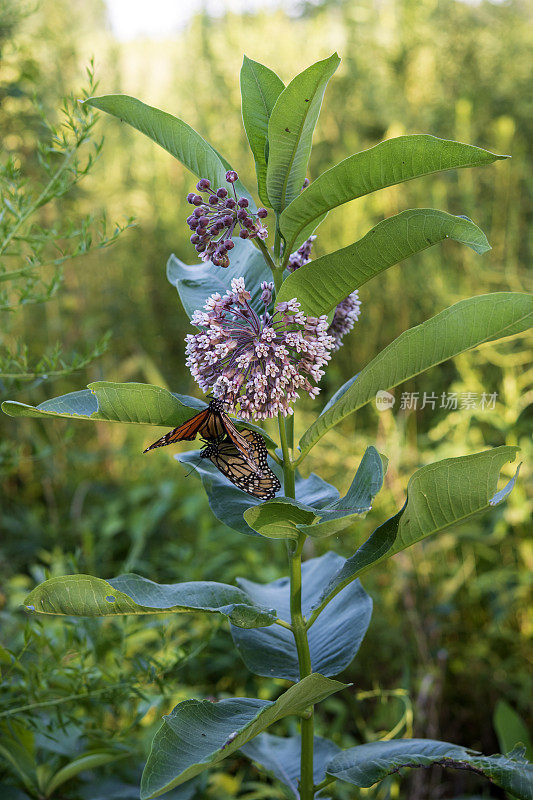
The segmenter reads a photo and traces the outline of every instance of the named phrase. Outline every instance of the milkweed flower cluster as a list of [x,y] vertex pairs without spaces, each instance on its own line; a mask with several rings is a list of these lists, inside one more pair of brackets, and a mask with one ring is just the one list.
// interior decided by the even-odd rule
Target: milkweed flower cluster
[[[342,340],[345,335],[353,329],[355,322],[359,319],[361,303],[357,289],[346,298],[337,305],[331,324],[328,329],[327,333],[334,338],[333,352],[338,351],[342,345]],[[316,235],[311,235],[295,252],[290,255],[287,265],[287,269],[292,272],[311,261],[310,257],[313,244],[316,239]]]
[[[238,179],[238,174],[233,170],[226,171],[226,180],[230,185],[230,191],[222,186],[213,191],[209,179],[201,178],[196,185],[196,190],[207,197],[192,192],[187,195],[187,201],[195,207],[193,213],[186,220],[192,232],[190,239],[196,250],[201,255],[202,261],[210,261],[216,266],[227,268],[230,262],[228,252],[235,247],[231,237],[239,231],[238,236],[244,239],[256,237],[265,240],[268,235],[268,230],[261,222],[268,214],[267,209],[261,208],[254,214],[250,212],[248,199],[237,195],[234,184]],[[231,190],[234,196],[229,196]]]
[[323,367],[330,359],[335,340],[327,332],[327,317],[306,317],[300,309],[300,303],[295,299],[277,304],[272,314],[268,309],[272,302],[274,284],[265,282],[261,283],[263,312],[260,316],[251,305],[251,296],[242,277],[232,280],[231,289],[223,297],[218,293],[211,295],[204,307],[205,311],[197,310],[192,317],[192,324],[200,328],[200,332],[186,336],[187,363],[193,376],[202,390],[224,399],[228,411],[236,411],[239,406],[239,415],[244,419],[263,419],[276,416],[280,412],[285,416],[294,413],[291,405],[299,396],[300,389],[315,398],[320,390],[316,385],[324,374]]

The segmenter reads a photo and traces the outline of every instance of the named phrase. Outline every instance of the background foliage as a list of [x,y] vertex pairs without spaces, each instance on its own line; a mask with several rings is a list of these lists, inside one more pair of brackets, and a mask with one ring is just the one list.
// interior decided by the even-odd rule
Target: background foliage
[[[320,230],[316,254],[347,245],[384,217],[408,207],[432,206],[472,217],[486,233],[494,249],[482,258],[451,242],[418,255],[362,288],[363,316],[322,383],[324,398],[402,331],[467,295],[500,290],[531,291],[533,121],[530,61],[533,33],[531,6],[516,0],[503,4],[390,0],[385,3],[324,2],[304,5],[290,18],[280,11],[214,18],[199,13],[182,33],[166,41],[115,42],[108,31],[103,3],[43,0],[37,9],[0,1],[0,111],[3,169],[11,158],[32,187],[42,179],[38,143],[50,141],[36,104],[57,125],[63,95],[81,96],[88,60],[94,54],[101,92],[124,91],[181,116],[227,155],[248,185],[253,185],[253,166],[239,119],[238,73],[243,52],[275,68],[284,79],[337,48],[344,60],[328,90],[314,141],[311,177],[356,151],[401,133],[423,132],[472,143],[514,157],[489,168],[428,177],[365,197],[333,212]],[[238,574],[271,581],[285,569],[284,548],[269,539],[245,540],[213,519],[198,485],[165,451],[139,457],[151,434],[124,426],[12,420],[1,417],[0,651],[2,732],[36,748],[27,793],[42,796],[49,769],[57,771],[84,753],[104,750],[117,763],[72,777],[51,795],[76,799],[114,796],[119,778],[136,798],[139,768],[158,719],[180,700],[191,696],[235,696],[269,691],[248,674],[231,648],[224,623],[192,617],[65,622],[27,617],[19,602],[45,576],[79,570],[106,577],[133,570],[161,582],[204,579],[231,582]],[[503,444],[522,446],[521,481],[501,511],[413,548],[363,580],[376,602],[372,622],[355,664],[342,676],[358,688],[326,700],[321,729],[345,747],[394,732],[467,743],[487,753],[501,749],[492,718],[498,701],[505,700],[526,720],[531,689],[531,617],[527,615],[533,563],[531,538],[533,397],[532,343],[520,338],[461,356],[400,388],[394,410],[380,413],[370,405],[332,432],[315,448],[310,460],[343,492],[366,446],[372,443],[390,458],[385,487],[367,518],[335,539],[336,552],[349,556],[378,522],[401,506],[408,474],[423,463]],[[75,374],[29,382],[0,377],[0,394],[34,404],[99,379],[145,381],[196,394],[182,358],[186,321],[163,271],[169,254],[194,262],[184,221],[192,178],[171,157],[125,126],[100,117],[92,136],[106,135],[99,161],[64,197],[38,212],[37,225],[64,229],[104,210],[111,221],[136,216],[137,226],[124,232],[113,246],[64,263],[64,281],[50,300],[1,312],[2,346],[26,345],[33,364],[59,342],[62,353],[87,352],[111,330],[111,345],[104,355]],[[456,797],[492,791],[470,776],[434,770],[416,772],[399,790],[393,779],[366,797]],[[399,410],[400,392],[499,392],[495,411]],[[205,797],[274,797],[276,793],[242,759],[234,758],[229,774],[210,773]],[[5,782],[22,787],[21,776],[0,757]],[[312,419],[304,405],[298,425],[304,430]],[[309,556],[322,553],[318,542]]]

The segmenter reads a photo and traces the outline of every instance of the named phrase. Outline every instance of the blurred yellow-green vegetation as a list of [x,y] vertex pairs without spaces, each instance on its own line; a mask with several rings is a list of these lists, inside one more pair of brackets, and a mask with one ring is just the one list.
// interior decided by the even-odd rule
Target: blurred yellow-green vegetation
[[[0,0],[0,115],[3,162],[12,156],[30,183],[39,177],[37,143],[44,135],[35,102],[56,119],[64,94],[81,92],[89,59],[94,56],[99,93],[125,92],[183,118],[228,158],[250,189],[255,183],[253,163],[241,122],[238,74],[243,54],[270,66],[286,82],[307,65],[338,50],[343,62],[327,90],[310,163],[311,179],[350,154],[402,133],[428,133],[478,145],[513,157],[488,168],[438,174],[363,197],[331,213],[319,232],[315,252],[320,255],[351,243],[381,219],[409,207],[432,207],[471,217],[486,233],[493,249],[483,257],[451,242],[434,247],[363,286],[361,318],[325,376],[321,398],[297,410],[296,428],[303,431],[327,397],[397,335],[462,298],[491,291],[532,291],[533,221],[533,6],[523,1],[467,3],[431,0],[326,0],[298,5],[290,14],[272,8],[242,15],[197,13],[181,32],[164,39],[115,40],[101,0],[41,0],[37,7]],[[119,768],[134,785],[159,717],[184,697],[271,696],[283,684],[248,676],[223,625],[194,616],[145,620],[77,621],[29,618],[20,605],[25,593],[46,576],[78,570],[106,578],[130,570],[161,582],[204,579],[230,582],[240,574],[264,582],[284,574],[285,554],[280,542],[242,537],[213,518],[198,484],[164,449],[143,457],[140,453],[161,431],[112,424],[11,419],[1,416],[0,587],[0,725],[16,724],[48,740],[38,758],[61,765],[71,757],[63,742],[120,743],[130,752]],[[327,546],[348,557],[375,527],[403,504],[407,480],[417,466],[503,444],[519,444],[523,463],[519,482],[505,505],[467,526],[428,540],[369,573],[363,584],[374,600],[374,616],[358,657],[343,677],[357,688],[324,702],[317,729],[344,746],[402,732],[464,744],[488,753],[502,749],[492,718],[498,701],[506,701],[527,723],[532,692],[532,633],[533,390],[532,339],[522,336],[468,353],[398,388],[394,409],[380,413],[370,404],[322,439],[303,467],[346,489],[366,446],[373,444],[390,459],[385,486],[365,520],[306,555],[320,554]],[[184,364],[184,336],[189,328],[176,293],[165,279],[165,263],[172,252],[192,264],[185,197],[196,181],[176,160],[136,132],[101,114],[93,132],[106,138],[97,164],[64,198],[43,208],[37,222],[44,227],[105,210],[111,222],[137,221],[113,244],[65,264],[63,284],[51,300],[0,313],[0,347],[8,353],[24,342],[32,362],[58,341],[65,352],[82,351],[111,331],[108,351],[82,370],[47,380],[0,379],[0,396],[35,404],[101,379],[155,383],[179,392],[198,394]],[[470,775],[431,770],[360,793],[366,798],[414,798],[504,797]],[[271,798],[285,795],[237,757],[209,776],[203,798]],[[399,410],[401,392],[498,394],[494,410]],[[102,768],[87,783],[71,781],[54,797],[97,799],[87,788],[109,779]],[[0,776],[17,783],[0,757]],[[354,797],[341,786],[335,797]]]

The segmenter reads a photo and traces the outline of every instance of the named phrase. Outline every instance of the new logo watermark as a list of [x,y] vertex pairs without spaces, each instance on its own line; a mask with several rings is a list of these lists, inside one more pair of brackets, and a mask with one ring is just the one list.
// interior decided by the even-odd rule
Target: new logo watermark
[[376,394],[375,402],[379,412],[390,408],[394,405],[395,401],[395,397],[390,393],[384,390],[379,390]]

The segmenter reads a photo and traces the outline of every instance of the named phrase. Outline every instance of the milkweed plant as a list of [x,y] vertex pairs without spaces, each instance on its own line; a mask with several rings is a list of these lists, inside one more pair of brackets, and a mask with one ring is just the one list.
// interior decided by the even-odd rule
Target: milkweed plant
[[[345,495],[314,473],[304,479],[298,469],[313,447],[330,429],[382,393],[452,357],[490,341],[522,333],[533,324],[533,296],[501,291],[463,299],[400,335],[364,366],[353,349],[354,375],[330,397],[297,443],[294,438],[294,416],[301,396],[317,398],[324,373],[338,349],[356,341],[365,316],[358,292],[367,281],[412,255],[450,238],[481,255],[491,248],[483,232],[467,217],[429,208],[405,210],[383,220],[356,242],[313,259],[312,245],[327,214],[340,205],[383,188],[444,170],[488,165],[503,158],[478,147],[423,134],[395,137],[343,159],[310,183],[306,176],[313,135],[325,90],[340,61],[336,53],[302,71],[286,86],[271,69],[245,57],[240,75],[243,122],[256,168],[258,204],[227,160],[184,121],[124,94],[93,97],[84,102],[132,126],[168,151],[196,176],[188,196],[191,243],[202,263],[191,267],[171,255],[166,271],[192,324],[185,346],[188,367],[199,388],[222,420],[230,419],[259,457],[246,456],[222,433],[206,440],[199,460],[197,448],[176,457],[183,465],[196,467],[214,515],[239,535],[276,539],[288,552],[288,575],[264,586],[245,578],[236,586],[213,582],[191,582],[161,585],[133,573],[106,580],[85,574],[54,577],[37,586],[26,599],[26,608],[40,614],[81,615],[204,613],[226,616],[235,647],[248,669],[257,674],[291,683],[276,699],[245,698],[184,700],[165,717],[153,740],[141,783],[140,798],[154,798],[183,785],[183,797],[192,797],[197,776],[238,751],[280,781],[294,797],[308,800],[334,793],[337,780],[368,788],[404,768],[439,766],[476,772],[518,798],[533,799],[533,769],[520,746],[506,754],[484,756],[462,743],[403,738],[364,743],[342,750],[334,741],[314,735],[315,706],[348,685],[336,679],[356,655],[371,619],[372,601],[360,581],[369,569],[383,569],[387,558],[502,502],[512,489],[518,473],[498,491],[500,469],[516,458],[518,447],[504,446],[432,463],[417,470],[407,483],[405,504],[392,518],[382,522],[349,559],[332,552],[302,561],[305,543],[341,534],[372,508],[373,498],[382,487],[387,460],[370,444]],[[2,409],[11,416],[62,417],[166,426],[176,429],[207,408],[207,401],[146,384],[102,382],[35,406],[6,401]],[[282,737],[266,732],[274,723],[291,714],[299,719],[299,735]],[[257,491],[266,470],[273,475],[265,502]],[[275,418],[280,439],[266,435],[263,420]],[[251,484],[235,476],[235,469],[251,474]]]

